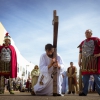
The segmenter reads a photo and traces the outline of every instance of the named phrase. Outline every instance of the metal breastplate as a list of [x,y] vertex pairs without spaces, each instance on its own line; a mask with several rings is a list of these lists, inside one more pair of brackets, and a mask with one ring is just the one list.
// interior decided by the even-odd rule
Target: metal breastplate
[[4,62],[10,62],[11,60],[11,52],[9,48],[2,48],[1,53],[1,59],[0,60]]
[[83,57],[87,57],[93,55],[95,46],[94,43],[94,41],[93,40],[87,41],[85,40],[82,46],[82,55]]

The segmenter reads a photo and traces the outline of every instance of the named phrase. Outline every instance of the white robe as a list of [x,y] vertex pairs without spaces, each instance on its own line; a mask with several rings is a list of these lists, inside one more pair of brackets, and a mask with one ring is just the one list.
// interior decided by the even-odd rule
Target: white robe
[[[52,80],[51,75],[53,71],[53,67],[52,67],[48,69],[48,65],[50,64],[51,57],[50,59],[46,54],[45,52],[40,58],[39,69],[40,67],[40,76],[39,76],[37,84],[33,87],[33,89],[36,95],[52,95],[53,93],[53,78]],[[63,61],[62,60],[59,54],[57,54],[57,60],[61,67],[62,68],[58,69],[57,74],[57,93],[61,94],[61,87],[62,89],[61,85],[63,80],[62,74],[64,67]],[[43,85],[40,84],[40,82],[42,74],[44,76],[43,81],[42,79]]]

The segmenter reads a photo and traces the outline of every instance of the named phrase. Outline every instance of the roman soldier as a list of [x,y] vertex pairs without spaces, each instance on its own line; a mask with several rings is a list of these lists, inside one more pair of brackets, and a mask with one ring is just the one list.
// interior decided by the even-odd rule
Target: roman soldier
[[81,73],[83,77],[83,81],[84,87],[83,85],[82,93],[79,93],[79,96],[87,96],[88,90],[89,81],[90,75],[93,75],[96,85],[96,90],[100,96],[100,39],[97,37],[92,37],[93,32],[91,31],[93,30],[89,29],[85,31],[85,35],[86,39],[82,41],[80,45],[78,46],[79,48],[79,59],[78,63],[80,68],[81,68]]
[[13,78],[16,78],[17,76],[17,57],[15,49],[11,44],[11,36],[10,38],[9,33],[6,33],[6,34],[4,38],[4,42],[2,46],[0,46],[0,94],[4,93],[5,82],[5,78],[9,79],[9,83],[10,89],[9,90],[10,94],[14,94],[12,90],[13,90]]

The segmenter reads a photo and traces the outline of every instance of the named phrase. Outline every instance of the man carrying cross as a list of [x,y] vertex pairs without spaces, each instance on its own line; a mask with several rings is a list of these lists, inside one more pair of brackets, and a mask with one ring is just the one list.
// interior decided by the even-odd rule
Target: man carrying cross
[[53,36],[53,45],[51,44],[47,44],[45,45],[45,49],[46,53],[43,54],[40,58],[40,65],[39,63],[40,75],[37,83],[33,88],[34,93],[33,91],[32,94],[41,95],[47,95],[60,96],[64,96],[61,93],[61,89],[62,89],[61,85],[63,80],[62,75],[63,70],[64,66],[63,62],[59,54],[57,54],[57,43],[58,27],[58,16],[56,16],[56,10],[54,10],[53,15],[54,19],[53,17],[53,24],[54,28],[53,26],[54,31]]
[[46,53],[42,54],[40,58],[39,68],[40,70],[40,75],[37,83],[33,88],[34,93],[32,92],[33,95],[53,95],[53,77],[52,79],[53,75],[52,77],[53,68],[56,67],[57,69],[57,73],[54,74],[57,74],[57,95],[55,96],[63,96],[61,93],[61,89],[62,89],[61,85],[63,80],[62,75],[63,70],[64,66],[62,59],[58,53],[57,55],[57,59],[56,61],[53,57],[54,49],[52,44],[47,44],[46,43],[45,48]]

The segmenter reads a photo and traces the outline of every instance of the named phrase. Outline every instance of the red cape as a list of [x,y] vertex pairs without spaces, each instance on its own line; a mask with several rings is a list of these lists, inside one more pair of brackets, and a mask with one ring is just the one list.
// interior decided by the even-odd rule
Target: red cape
[[[17,76],[17,57],[15,49],[12,45],[9,45],[8,47],[11,51],[11,65],[10,69],[11,67],[11,72],[10,73],[6,73],[2,72],[4,73],[0,72],[0,76],[3,75],[7,78],[10,76],[10,78],[16,78]],[[1,46],[0,47],[0,54],[2,49],[3,48],[5,47],[5,45]]]

